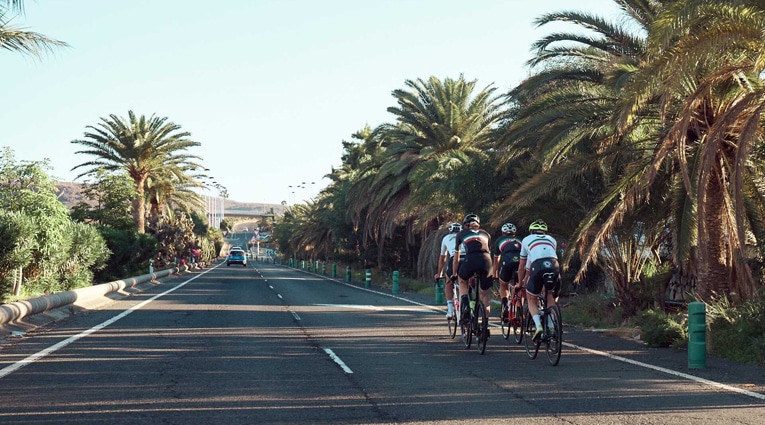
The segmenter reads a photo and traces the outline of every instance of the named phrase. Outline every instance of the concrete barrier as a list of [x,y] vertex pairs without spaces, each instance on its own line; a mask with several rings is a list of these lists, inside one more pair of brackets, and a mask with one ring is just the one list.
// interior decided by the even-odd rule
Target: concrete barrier
[[127,295],[124,290],[193,268],[203,267],[202,264],[195,263],[180,267],[171,268],[152,273],[77,289],[38,297],[30,299],[0,305],[0,326],[15,322],[28,317],[66,307],[85,309],[111,300],[110,295]]

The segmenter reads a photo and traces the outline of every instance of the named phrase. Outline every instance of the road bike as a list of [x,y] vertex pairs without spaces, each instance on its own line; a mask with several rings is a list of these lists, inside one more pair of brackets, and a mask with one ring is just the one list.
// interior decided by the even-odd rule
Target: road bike
[[[524,309],[526,294],[526,287],[518,285],[517,287],[513,289],[513,294],[509,302],[508,315],[508,319],[506,323],[502,318],[500,319],[502,334],[505,339],[508,339],[510,335],[510,328],[512,328],[512,333],[517,344],[523,343],[523,329]],[[513,281],[517,283],[517,272],[514,272]]]
[[453,299],[454,307],[452,315],[448,316],[447,319],[450,338],[455,339],[457,328],[459,327],[458,316],[458,312],[460,312],[459,289],[459,285],[452,281],[453,291]]
[[552,366],[556,366],[560,361],[562,345],[562,321],[561,310],[557,304],[548,308],[546,305],[546,294],[544,290],[541,295],[538,295],[539,309],[543,331],[535,340],[533,337],[535,333],[536,327],[530,312],[526,309],[524,332],[525,349],[527,354],[530,359],[535,359],[538,353],[540,346],[544,344],[548,361]]
[[462,339],[466,349],[470,348],[475,337],[477,348],[480,354],[484,354],[486,349],[486,345],[488,338],[488,328],[489,322],[484,304],[480,299],[478,282],[480,281],[480,276],[477,271],[468,281],[468,299],[470,300],[469,317],[461,320],[460,324]]

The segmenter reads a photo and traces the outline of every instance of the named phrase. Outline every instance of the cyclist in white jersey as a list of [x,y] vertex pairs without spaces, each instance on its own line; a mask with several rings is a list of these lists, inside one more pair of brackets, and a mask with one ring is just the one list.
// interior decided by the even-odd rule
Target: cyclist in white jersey
[[[543,220],[536,220],[529,227],[530,234],[522,240],[519,267],[519,281],[523,282],[525,278],[529,278],[526,285],[527,291],[527,305],[535,323],[536,328],[534,339],[543,332],[537,299],[544,289],[548,307],[553,307],[560,290],[560,267],[558,262],[556,249],[557,243],[554,238],[546,234],[547,226]],[[543,276],[552,277],[544,280]]]
[[[456,236],[462,229],[461,223],[454,222],[450,224],[448,229],[450,233],[446,234],[442,239],[439,258],[438,271],[435,276],[435,280],[444,277],[444,272],[448,276],[452,276],[452,259],[456,250],[455,242]],[[454,312],[453,287],[453,283],[450,279],[446,279],[444,288],[445,298],[447,301],[447,312],[446,317],[448,318],[452,316]]]

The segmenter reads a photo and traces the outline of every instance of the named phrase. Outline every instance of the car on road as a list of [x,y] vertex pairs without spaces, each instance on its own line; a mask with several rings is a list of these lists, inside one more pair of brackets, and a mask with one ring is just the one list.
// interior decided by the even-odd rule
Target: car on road
[[247,232],[249,231],[248,228],[249,227],[244,226],[242,229],[243,232]]
[[247,263],[247,258],[244,251],[240,249],[239,250],[233,249],[229,252],[226,261],[227,266],[230,266],[232,264],[240,264],[246,267]]

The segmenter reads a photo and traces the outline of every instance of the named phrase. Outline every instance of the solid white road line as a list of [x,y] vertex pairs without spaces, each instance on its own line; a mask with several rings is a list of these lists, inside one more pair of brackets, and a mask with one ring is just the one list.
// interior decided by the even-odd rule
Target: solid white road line
[[[591,349],[564,342],[563,344],[567,346],[597,355],[607,357],[611,359],[654,370],[671,375],[711,386],[715,388],[723,389],[762,400],[765,400],[765,395],[733,386],[712,381],[699,377],[649,364],[614,355],[609,353]],[[335,279],[320,275],[315,275],[321,278],[328,280],[359,290],[394,298],[409,303],[425,307],[435,313],[444,313],[444,309],[424,304],[394,295],[356,286],[338,279]],[[363,306],[335,305],[350,308],[359,308]],[[492,326],[498,327],[500,325],[492,324]],[[312,275],[314,273],[306,272]]]
[[93,333],[110,325],[127,316],[137,310],[142,308],[155,300],[176,290],[221,265],[219,265],[209,269],[171,288],[166,291],[152,297],[93,327],[89,329],[44,349],[0,370],[0,379],[20,369],[25,366],[33,363],[60,349],[65,347],[72,343]]
[[564,342],[564,345],[590,353],[606,357],[623,362],[658,371],[664,373],[704,384],[721,389],[735,392],[762,400],[765,400],[765,395],[729,385],[723,384],[688,374],[657,366],[610,354],[606,352],[595,350]]
[[352,374],[353,372],[332,350],[328,348],[325,348],[324,351],[328,354],[330,358],[342,368],[344,372],[348,374]]

